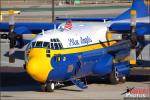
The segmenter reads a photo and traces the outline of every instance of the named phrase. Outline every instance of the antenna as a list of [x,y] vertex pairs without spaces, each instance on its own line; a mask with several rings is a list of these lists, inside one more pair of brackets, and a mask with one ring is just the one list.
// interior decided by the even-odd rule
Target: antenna
[[42,29],[42,35],[46,34],[45,33],[44,29]]
[[56,24],[54,24],[54,30],[56,30]]
[[104,23],[106,23],[106,19],[104,19]]

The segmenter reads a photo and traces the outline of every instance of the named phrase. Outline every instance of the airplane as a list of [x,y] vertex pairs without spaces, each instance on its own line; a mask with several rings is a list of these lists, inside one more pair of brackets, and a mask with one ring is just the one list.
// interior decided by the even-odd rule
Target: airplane
[[[58,23],[60,22],[52,23],[46,23],[46,25],[38,23],[3,23],[0,24],[0,31],[2,32],[6,31],[10,34],[1,34],[1,39],[10,39],[10,47],[9,56],[10,62],[14,62],[14,48],[19,45],[22,47],[27,43],[22,42],[28,38],[28,43],[25,52],[25,63],[24,67],[27,73],[35,80],[41,84],[42,91],[50,92],[54,91],[56,86],[58,86],[63,82],[67,81],[71,81],[75,85],[81,89],[86,89],[87,85],[79,79],[89,76],[97,76],[101,77],[106,76],[112,84],[117,84],[120,82],[125,82],[126,77],[130,75],[130,68],[137,63],[136,59],[143,49],[150,41],[150,23],[149,21],[150,13],[149,9],[150,5],[150,0],[133,0],[132,6],[126,11],[122,14],[115,18],[57,18],[57,20],[67,20],[66,23]],[[42,31],[34,37],[30,37],[32,32],[37,32]],[[77,22],[71,22],[76,20]],[[85,21],[83,22],[78,22],[79,21]],[[95,22],[88,22],[93,21]],[[28,35],[30,38],[29,40]]]

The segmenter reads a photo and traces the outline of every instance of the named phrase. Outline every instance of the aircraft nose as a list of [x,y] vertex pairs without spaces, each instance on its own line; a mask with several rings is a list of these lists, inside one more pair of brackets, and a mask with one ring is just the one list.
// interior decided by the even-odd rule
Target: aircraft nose
[[45,83],[48,77],[49,72],[52,70],[52,67],[51,67],[49,62],[47,61],[46,60],[46,59],[39,58],[35,57],[32,58],[31,57],[27,65],[26,70],[29,75],[35,80],[41,83]]

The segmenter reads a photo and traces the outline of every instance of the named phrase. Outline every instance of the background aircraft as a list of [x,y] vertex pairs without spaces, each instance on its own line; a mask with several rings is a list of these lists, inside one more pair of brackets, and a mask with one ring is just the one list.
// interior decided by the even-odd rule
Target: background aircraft
[[[136,59],[144,47],[149,43],[150,37],[149,35],[150,31],[149,26],[150,28],[149,19],[149,1],[145,0],[134,0],[131,8],[119,16],[115,18],[107,18],[109,19],[101,18],[94,19],[92,18],[70,18],[68,19],[79,21],[88,21],[99,20],[105,22],[98,22],[104,25],[99,27],[101,29],[107,29],[100,34],[106,34],[106,37],[102,37],[105,39],[99,39],[99,45],[103,47],[95,48],[87,50],[69,53],[59,52],[57,50],[53,50],[50,47],[49,50],[44,49],[45,51],[40,55],[38,47],[37,51],[34,46],[26,49],[30,49],[29,54],[28,52],[29,60],[27,63],[27,71],[30,76],[39,82],[43,84],[42,86],[44,91],[53,91],[56,83],[64,81],[68,81],[70,80],[77,86],[82,89],[88,88],[84,83],[77,79],[89,75],[105,76],[109,76],[110,81],[115,84],[119,81],[125,81],[125,77],[129,75],[129,72],[131,64],[136,64]],[[55,29],[50,32],[46,31],[49,33],[53,32],[55,35],[56,31],[55,27],[61,29],[61,25],[65,27],[66,24],[54,23],[14,23],[13,20],[9,23],[1,23],[0,28],[1,32],[9,32],[9,34],[2,34],[0,38],[9,39],[10,41],[10,50],[9,54],[10,62],[14,62],[14,48],[17,46],[21,47],[27,43],[22,40],[27,40],[31,39],[32,35],[31,33],[33,32],[37,33],[42,30],[46,30]],[[34,59],[33,62],[30,57],[35,56],[35,57],[40,56],[46,53],[49,63],[46,62],[46,58],[43,62],[43,60]],[[79,50],[83,46],[87,47],[93,45],[95,43],[91,42],[93,44],[79,45],[72,47],[71,45],[68,49],[74,50],[75,48],[79,48]],[[36,37],[35,40],[37,42],[36,38],[46,35],[44,31]],[[84,27],[85,33],[90,37],[86,40],[92,41],[94,40],[90,40],[91,37]],[[46,64],[47,66],[41,66],[37,68],[36,64]],[[92,27],[100,26],[94,23]],[[58,20],[66,20],[63,18],[58,18]],[[78,44],[76,41],[71,44]],[[75,30],[71,28],[67,31]],[[62,34],[67,32],[62,30]],[[84,26],[90,29],[90,27],[87,27],[89,25]],[[79,26],[79,24],[71,27]],[[13,12],[10,11],[11,16]],[[127,59],[129,55],[130,59]],[[44,38],[42,41],[45,42]],[[18,43],[16,46],[16,41]],[[112,44],[111,42],[116,42]],[[34,41],[33,39],[31,43]],[[50,59],[48,58],[50,55]],[[81,29],[76,28],[79,30]],[[13,16],[10,17],[13,18]],[[71,33],[74,34],[76,33]],[[42,48],[44,47],[39,47]],[[60,48],[63,49],[65,48]]]

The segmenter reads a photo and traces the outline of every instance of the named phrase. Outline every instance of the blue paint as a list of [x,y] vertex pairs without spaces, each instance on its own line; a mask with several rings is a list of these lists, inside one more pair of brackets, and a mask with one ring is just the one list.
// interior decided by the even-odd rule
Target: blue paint
[[86,36],[87,37],[80,37],[79,41],[78,39],[71,38],[69,40],[68,38],[69,46],[74,46],[83,45],[81,44],[86,45],[87,45],[92,42],[92,39],[90,37]]
[[72,83],[73,83],[78,87],[81,89],[86,89],[87,87],[88,86],[84,84],[84,82],[79,81],[81,80],[74,79],[70,81],[72,81]]
[[56,20],[60,21],[58,20],[63,21],[71,20],[74,21],[96,21],[103,22],[104,20],[109,21],[114,19],[115,18],[111,18],[105,17],[107,18],[103,18],[95,17],[97,18],[91,17],[93,18],[88,17],[80,18],[64,18],[56,17]]
[[[90,51],[86,52],[73,54],[59,55],[63,60],[63,57],[66,57],[66,61],[61,60],[59,63],[57,60],[57,55],[52,58],[51,63],[54,69],[49,73],[48,78],[49,80],[58,81],[64,81],[73,79],[78,78],[84,77],[90,75],[92,75],[103,76],[108,74],[111,73],[113,66],[114,68],[113,64],[112,59],[113,61],[113,57],[110,53],[109,55],[107,51],[109,47],[107,48],[106,48],[95,50]],[[120,63],[115,65],[115,67],[117,67],[119,71],[120,75],[125,75],[129,74],[129,68],[127,63]],[[119,52],[121,50],[118,50],[118,55],[119,54],[126,53],[128,53],[124,55],[128,55],[129,51],[128,50],[123,52]],[[70,72],[67,71],[69,66],[70,65],[74,66],[73,67],[73,70]],[[117,54],[117,50],[116,53]],[[123,64],[125,65],[122,65]]]
[[109,73],[111,73],[113,64],[113,57],[111,55],[107,54],[100,56],[98,60],[99,61],[97,61],[95,66],[93,66],[93,73],[99,76],[103,76]]
[[130,66],[129,62],[121,62],[119,63],[118,63],[114,65],[117,69],[118,73],[119,71],[119,76],[128,76],[129,74]]
[[[23,29],[27,29],[31,31],[32,33],[36,32],[37,33],[41,32],[41,30],[47,30],[54,29],[54,26],[55,24],[57,29],[58,27],[61,23],[57,22],[53,23],[47,22],[16,22],[15,24],[15,28],[19,28],[22,27]],[[0,32],[8,32],[9,30],[9,23],[7,22],[1,22],[0,25]]]
[[148,6],[144,4],[144,0],[133,0],[133,2],[131,8],[130,8],[122,14],[115,18],[113,21],[117,21],[126,19],[130,19],[130,14],[131,10],[136,10],[137,14],[137,18],[139,18],[149,16],[149,11]]
[[22,26],[23,27],[19,27],[15,28],[14,32],[18,35],[27,34],[32,34],[30,30],[26,27]]
[[[59,63],[57,60],[57,56],[54,56],[51,60],[51,65],[52,65],[54,69],[53,69],[51,73],[50,71],[48,78],[51,80],[58,80],[56,81],[60,80],[58,81],[65,80],[71,79],[69,78],[75,74],[75,70],[78,69],[79,66],[77,65],[78,59],[76,55],[77,54],[69,54],[67,55],[61,55],[60,54],[61,58],[66,57],[66,61],[61,60]],[[72,72],[68,72],[68,69],[69,65],[73,65],[74,68],[73,68]]]
[[73,38],[67,40],[69,41],[69,46],[71,46],[80,45],[79,41]]
[[80,37],[80,40],[81,44],[86,44],[87,45],[92,42],[92,39],[90,37],[86,36],[84,39],[84,37]]

